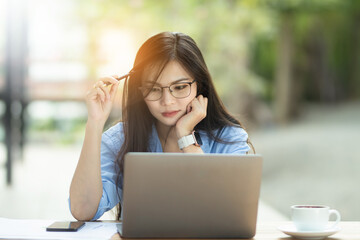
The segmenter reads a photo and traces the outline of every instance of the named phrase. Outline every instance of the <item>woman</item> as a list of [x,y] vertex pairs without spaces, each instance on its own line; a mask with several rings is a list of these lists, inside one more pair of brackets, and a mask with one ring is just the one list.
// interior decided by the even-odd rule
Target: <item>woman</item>
[[112,108],[112,104],[119,84],[117,76],[101,78],[88,93],[86,98],[88,113],[84,142],[79,160],[70,188],[70,208],[74,217],[79,220],[98,219],[105,212],[118,205],[118,218],[120,217],[121,207],[122,178],[124,155],[128,152],[169,152],[200,153],[224,153],[245,154],[250,150],[248,136],[241,124],[226,111],[214,88],[212,80],[202,55],[194,40],[185,34],[177,33],[163,32],[152,37],[145,42],[138,51],[133,68],[125,77],[123,97],[122,121],[102,134],[103,128]]

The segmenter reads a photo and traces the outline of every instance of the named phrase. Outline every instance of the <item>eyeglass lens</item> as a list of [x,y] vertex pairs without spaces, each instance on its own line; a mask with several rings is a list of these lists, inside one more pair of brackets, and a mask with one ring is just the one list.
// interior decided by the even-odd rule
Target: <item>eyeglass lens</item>
[[154,87],[149,88],[145,88],[144,95],[146,99],[153,101],[157,100],[161,98],[163,93],[163,88],[168,88],[172,96],[176,98],[184,98],[190,95],[191,91],[191,83],[186,82],[188,83],[177,83],[173,84],[168,87],[152,86]]

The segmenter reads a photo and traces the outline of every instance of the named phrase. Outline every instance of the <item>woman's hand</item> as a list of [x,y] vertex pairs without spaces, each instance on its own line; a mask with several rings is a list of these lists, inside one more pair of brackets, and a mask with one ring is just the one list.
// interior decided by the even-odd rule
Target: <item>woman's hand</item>
[[93,88],[89,90],[86,97],[86,101],[88,112],[88,121],[93,121],[98,122],[104,125],[111,111],[113,102],[115,98],[119,83],[116,79],[117,76],[107,76],[109,77],[104,77],[94,84]]
[[207,113],[207,109],[208,99],[206,98],[201,95],[200,95],[192,100],[187,107],[187,113],[184,115],[177,121],[176,126],[176,133],[178,138],[191,134],[191,133],[197,124],[206,117]]

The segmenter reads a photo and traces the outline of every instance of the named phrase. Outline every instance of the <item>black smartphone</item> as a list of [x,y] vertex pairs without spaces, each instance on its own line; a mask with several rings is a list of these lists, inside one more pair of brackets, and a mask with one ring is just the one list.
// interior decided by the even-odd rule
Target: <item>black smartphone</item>
[[80,229],[81,228],[85,225],[85,222],[80,221],[74,222],[68,221],[64,221],[66,222],[55,222],[46,228],[46,231],[59,231],[74,232]]

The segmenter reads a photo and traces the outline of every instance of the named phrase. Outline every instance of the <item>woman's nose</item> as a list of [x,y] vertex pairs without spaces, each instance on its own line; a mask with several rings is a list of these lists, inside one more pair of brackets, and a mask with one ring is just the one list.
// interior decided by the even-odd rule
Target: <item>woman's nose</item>
[[163,90],[161,100],[162,104],[167,105],[172,104],[174,101],[175,97],[173,96],[172,95],[169,88],[163,88]]

